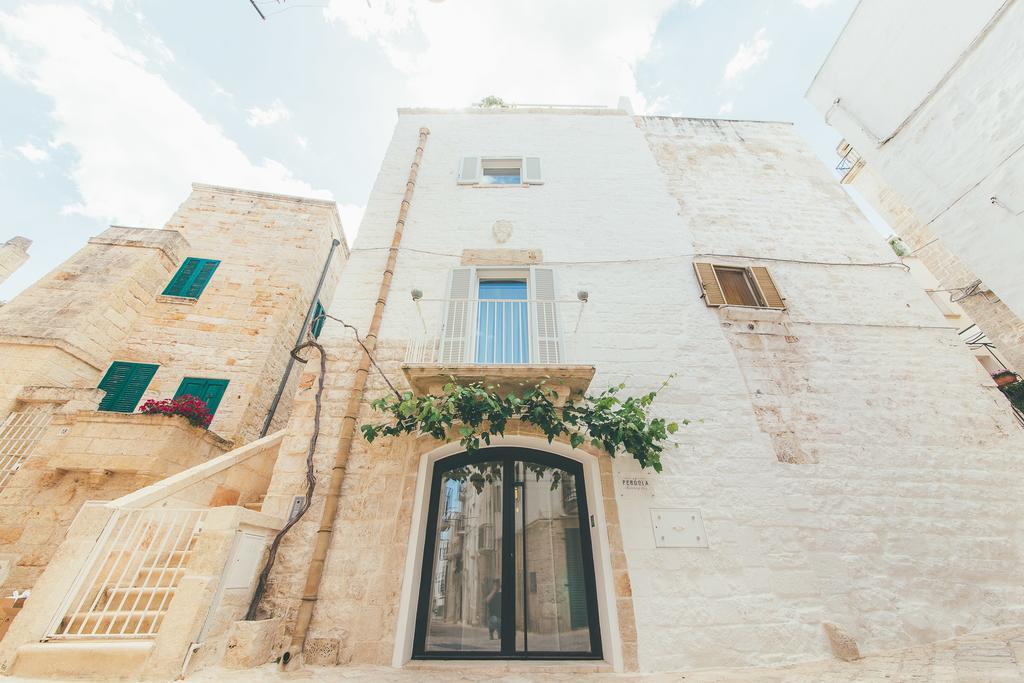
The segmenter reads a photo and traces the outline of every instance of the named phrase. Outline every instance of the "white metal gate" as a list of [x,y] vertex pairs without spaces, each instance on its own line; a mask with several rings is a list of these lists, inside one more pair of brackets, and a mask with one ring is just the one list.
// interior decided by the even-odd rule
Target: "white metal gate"
[[0,490],[2,490],[12,475],[32,453],[52,419],[52,411],[47,407],[31,407],[23,411],[10,413],[0,425]]
[[154,638],[159,631],[163,617],[186,570],[206,515],[206,510],[157,508],[153,509],[117,509],[101,533],[96,545],[51,623],[47,633],[47,639],[92,639]]

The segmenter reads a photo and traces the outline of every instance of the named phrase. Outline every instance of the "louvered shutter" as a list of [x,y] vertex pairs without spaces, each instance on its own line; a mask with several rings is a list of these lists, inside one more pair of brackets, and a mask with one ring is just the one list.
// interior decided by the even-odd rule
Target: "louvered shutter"
[[712,264],[703,262],[694,262],[694,267],[695,271],[704,293],[704,298],[706,305],[712,307],[723,306],[727,304],[726,298],[716,275]]
[[98,407],[100,411],[123,412],[133,412],[135,408],[156,372],[159,366],[152,364],[113,362],[98,387],[106,392]]
[[762,266],[754,266],[749,269],[755,281],[761,292],[766,308],[785,309],[785,304],[781,295],[769,273],[767,268]]
[[538,157],[526,157],[523,161],[523,179],[525,184],[543,184],[543,179],[541,169],[541,159]]
[[176,398],[186,395],[194,396],[205,402],[211,415],[215,413],[226,391],[229,380],[185,377],[182,381],[174,396]]
[[325,313],[325,309],[319,299],[317,299],[311,323],[311,333],[314,338],[318,338],[323,328],[326,318],[322,317]]
[[479,182],[480,166],[480,157],[464,157],[460,159],[458,182],[460,184],[476,184]]
[[188,283],[191,281],[200,265],[200,259],[190,258],[186,258],[163,292],[164,295],[173,296],[183,296],[179,293],[186,289]]
[[191,298],[198,298],[201,294],[210,280],[214,272],[217,268],[220,262],[212,260],[203,260],[193,281],[188,288],[185,296]]
[[472,288],[475,280],[475,268],[455,268],[450,271],[447,290],[447,299],[443,316],[439,360],[443,364],[457,364],[465,362],[470,358],[471,346],[469,335],[473,325],[474,302],[470,300]]
[[563,362],[563,356],[557,309],[554,270],[550,268],[531,267],[530,286],[534,310],[534,332],[536,356],[533,362],[544,364],[557,364]]

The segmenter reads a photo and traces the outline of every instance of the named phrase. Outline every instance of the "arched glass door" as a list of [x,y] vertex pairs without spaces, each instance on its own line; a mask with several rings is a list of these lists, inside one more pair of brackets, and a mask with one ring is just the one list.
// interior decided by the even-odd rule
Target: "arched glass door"
[[576,462],[541,451],[520,448],[498,447],[444,459],[434,466],[413,656],[420,658],[600,658],[601,654],[590,528],[582,467]]

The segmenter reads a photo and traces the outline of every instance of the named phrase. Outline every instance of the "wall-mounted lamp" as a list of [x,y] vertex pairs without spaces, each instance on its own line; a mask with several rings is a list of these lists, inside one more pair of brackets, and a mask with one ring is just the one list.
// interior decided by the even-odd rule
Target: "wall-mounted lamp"
[[423,296],[423,291],[417,288],[411,289],[411,296],[413,301],[417,301],[421,300]]
[[583,303],[588,302],[589,298],[589,293],[585,290],[579,290],[577,293],[577,299]]

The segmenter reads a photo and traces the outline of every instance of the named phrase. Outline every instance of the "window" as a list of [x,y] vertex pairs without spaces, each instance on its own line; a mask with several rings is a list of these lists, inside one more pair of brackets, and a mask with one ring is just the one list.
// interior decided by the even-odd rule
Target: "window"
[[218,260],[205,259],[189,257],[182,264],[175,275],[165,289],[162,295],[198,299],[221,262]]
[[317,299],[315,306],[311,323],[311,333],[314,338],[318,338],[323,328],[326,318],[322,316],[325,314],[325,310],[320,300]]
[[541,169],[541,161],[539,157],[464,157],[459,160],[458,184],[480,186],[518,186],[543,184]]
[[583,469],[578,462],[533,449],[496,447],[440,460],[433,469],[413,652],[414,658],[572,659],[601,658],[601,646],[592,545]]
[[97,408],[102,411],[132,413],[156,372],[159,366],[154,364],[137,363],[116,361],[112,363],[110,367],[97,387],[107,392]]
[[448,295],[442,317],[439,359],[442,364],[557,364],[566,362],[560,330],[553,268],[533,267],[461,267],[451,270],[447,291]]
[[767,269],[761,266],[744,267],[726,266],[707,263],[695,262],[694,266],[699,282],[702,286],[705,303],[708,307],[737,306],[778,309],[786,309],[785,303]]
[[205,402],[211,415],[215,414],[230,380],[222,379],[217,379],[185,377],[179,386],[174,396],[175,399],[185,395],[194,396]]

